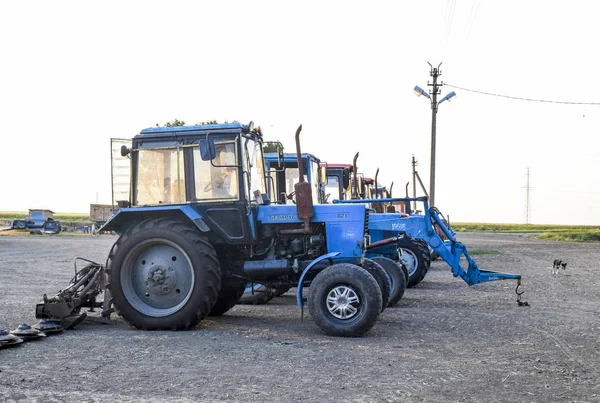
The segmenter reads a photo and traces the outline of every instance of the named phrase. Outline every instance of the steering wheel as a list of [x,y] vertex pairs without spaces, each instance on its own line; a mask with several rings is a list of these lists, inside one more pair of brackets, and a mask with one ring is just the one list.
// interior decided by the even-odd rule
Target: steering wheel
[[296,204],[296,202],[293,198],[295,194],[295,191],[290,192],[292,193],[286,195],[286,199],[289,200],[291,200],[293,204]]

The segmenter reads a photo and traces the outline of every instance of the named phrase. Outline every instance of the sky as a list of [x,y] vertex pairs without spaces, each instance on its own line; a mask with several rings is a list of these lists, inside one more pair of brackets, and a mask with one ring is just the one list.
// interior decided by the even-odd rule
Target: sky
[[250,122],[260,125],[267,140],[279,140],[293,153],[295,128],[302,123],[302,149],[329,163],[349,163],[359,150],[358,170],[371,177],[379,167],[379,179],[384,185],[394,183],[394,196],[401,196],[411,177],[411,156],[418,160],[417,170],[428,188],[432,113],[429,99],[414,95],[414,85],[430,89],[430,63],[441,68],[441,97],[454,90],[458,96],[439,105],[437,116],[436,176],[435,205],[454,222],[526,223],[527,173],[529,169],[529,223],[600,225],[600,81],[594,75],[600,57],[597,50],[599,1],[485,1],[477,0],[401,1],[109,1],[99,2],[63,1],[0,1],[0,211],[25,211],[29,208],[46,208],[58,212],[89,212],[89,203],[111,203],[110,138],[131,138],[145,128],[178,119],[191,124],[206,120]]

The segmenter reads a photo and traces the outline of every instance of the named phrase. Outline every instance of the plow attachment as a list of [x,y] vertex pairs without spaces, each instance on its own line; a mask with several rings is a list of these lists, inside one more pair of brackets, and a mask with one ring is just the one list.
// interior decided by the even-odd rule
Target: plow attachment
[[[68,285],[64,290],[60,290],[54,297],[48,297],[45,293],[43,296],[43,302],[36,305],[36,310],[35,315],[37,319],[43,319],[60,322],[69,317],[78,316],[81,308],[89,308],[90,313],[96,308],[103,308],[102,317],[109,318],[111,311],[109,305],[97,300],[98,295],[105,291],[104,301],[108,300],[107,295],[108,291],[105,288],[105,277],[104,266],[98,263],[83,258],[77,257],[74,261],[75,274]],[[77,265],[78,260],[88,262],[85,266],[78,270]],[[80,321],[84,319],[86,314],[82,314]]]

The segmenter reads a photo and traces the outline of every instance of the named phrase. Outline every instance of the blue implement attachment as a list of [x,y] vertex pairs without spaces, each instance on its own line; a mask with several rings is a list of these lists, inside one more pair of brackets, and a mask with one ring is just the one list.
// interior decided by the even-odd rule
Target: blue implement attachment
[[[470,286],[485,282],[501,280],[518,280],[517,291],[519,306],[528,304],[520,301],[521,294],[518,290],[521,283],[521,275],[508,273],[481,270],[469,254],[465,245],[456,239],[455,233],[437,208],[429,209],[427,197],[418,197],[416,198],[394,198],[351,200],[334,200],[333,204],[346,204],[408,202],[415,201],[424,203],[424,215],[412,215],[404,217],[397,213],[369,214],[369,232],[374,247],[381,248],[383,253],[393,244],[392,240],[394,236],[408,236],[425,240],[452,269],[453,276],[462,278]],[[434,228],[434,224],[439,228],[447,239],[443,241]],[[464,256],[467,266],[461,265],[461,256]],[[376,249],[371,247],[369,252],[376,253]]]

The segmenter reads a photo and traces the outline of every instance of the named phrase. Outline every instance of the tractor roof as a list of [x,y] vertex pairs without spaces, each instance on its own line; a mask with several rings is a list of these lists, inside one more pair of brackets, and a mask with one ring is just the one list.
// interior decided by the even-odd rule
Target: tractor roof
[[322,163],[321,166],[324,167],[336,169],[348,169],[352,170],[353,169],[353,165],[351,164],[338,164],[326,163],[328,164]]
[[[283,153],[283,162],[297,162],[297,153]],[[274,162],[278,161],[278,153],[265,153],[264,156],[265,161],[270,162]],[[319,162],[321,160],[312,154],[308,153],[302,153],[300,157],[304,160],[310,159]]]
[[212,124],[208,125],[178,126],[168,127],[155,127],[144,129],[135,138],[167,137],[176,134],[180,136],[195,135],[200,133],[213,132],[248,132],[250,126],[235,122],[237,123]]

